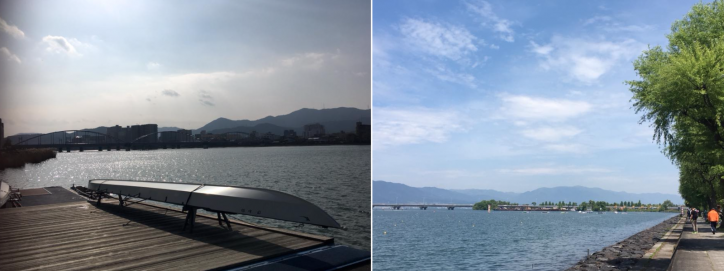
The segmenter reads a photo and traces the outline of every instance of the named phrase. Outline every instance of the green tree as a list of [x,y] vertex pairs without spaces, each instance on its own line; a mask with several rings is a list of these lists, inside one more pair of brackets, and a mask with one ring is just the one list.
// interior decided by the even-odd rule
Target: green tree
[[724,78],[721,74],[724,70],[724,0],[718,0],[708,4],[696,4],[683,20],[677,20],[672,26],[672,33],[668,35],[669,45],[666,52],[659,45],[646,51],[634,62],[634,68],[641,80],[626,81],[633,93],[634,108],[639,112],[644,112],[641,121],[652,121],[655,129],[655,139],[660,142],[663,138],[663,145],[671,144],[675,133],[672,125],[681,120],[688,120],[691,127],[680,127],[685,128],[700,127],[714,143],[724,150],[724,118]]
[[654,139],[664,147],[663,151],[680,169],[680,191],[685,200],[692,203],[706,202],[708,206],[716,205],[716,200],[724,194],[724,0],[716,0],[707,4],[700,3],[693,6],[691,11],[681,20],[675,21],[672,25],[672,31],[667,37],[669,41],[666,51],[659,46],[647,49],[634,63],[634,68],[641,80],[626,81],[633,94],[632,100],[637,113],[643,113],[640,123],[650,121],[654,129]]

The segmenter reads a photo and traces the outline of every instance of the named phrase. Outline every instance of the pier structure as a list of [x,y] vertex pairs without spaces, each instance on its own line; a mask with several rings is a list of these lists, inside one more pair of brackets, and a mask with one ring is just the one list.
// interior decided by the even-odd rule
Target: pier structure
[[221,226],[216,216],[198,213],[193,234],[182,230],[186,213],[177,208],[130,199],[124,206],[118,205],[118,199],[103,199],[100,205],[61,186],[22,190],[22,208],[0,208],[0,226],[3,230],[3,238],[0,244],[0,270],[97,270],[127,270],[131,269],[160,270],[361,270],[370,268],[370,252],[335,244],[333,238],[244,222],[230,217],[231,227]]

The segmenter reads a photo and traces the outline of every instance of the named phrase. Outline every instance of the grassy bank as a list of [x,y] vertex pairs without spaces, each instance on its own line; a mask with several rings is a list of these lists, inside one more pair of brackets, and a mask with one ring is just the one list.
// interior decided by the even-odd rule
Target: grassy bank
[[54,149],[46,148],[48,149],[28,149],[18,150],[8,149],[0,151],[0,169],[21,167],[28,163],[39,163],[52,158],[56,158],[56,153]]

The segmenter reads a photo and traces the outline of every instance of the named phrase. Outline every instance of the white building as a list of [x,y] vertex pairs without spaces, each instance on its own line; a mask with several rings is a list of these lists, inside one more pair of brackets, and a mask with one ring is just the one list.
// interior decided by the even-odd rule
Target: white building
[[324,126],[318,123],[314,123],[316,124],[309,124],[304,126],[304,137],[307,138],[317,137],[324,136],[325,134]]

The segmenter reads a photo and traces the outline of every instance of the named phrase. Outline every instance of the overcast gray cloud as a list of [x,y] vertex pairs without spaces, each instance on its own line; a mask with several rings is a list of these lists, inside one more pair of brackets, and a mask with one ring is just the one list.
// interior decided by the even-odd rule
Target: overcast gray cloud
[[209,92],[204,90],[199,90],[199,95],[198,93],[200,103],[207,106],[214,106],[216,105],[212,102],[213,98]]
[[173,97],[177,97],[181,95],[175,91],[170,89],[165,89],[167,90],[163,90],[162,93],[163,95]]
[[[367,108],[371,103],[370,64],[370,1],[272,1],[189,3],[181,5],[171,1],[90,2],[58,1],[40,4],[30,1],[0,2],[0,23],[6,36],[11,32],[23,39],[2,39],[0,57],[6,58],[0,70],[0,116],[6,122],[5,133],[10,135],[22,132],[49,132],[61,130],[138,123],[148,123],[185,128],[198,128],[219,117],[234,119],[256,119],[289,113],[302,108],[343,107]],[[94,122],[74,123],[75,118],[90,114],[96,116]],[[55,119],[66,119],[69,123],[51,122]]]

